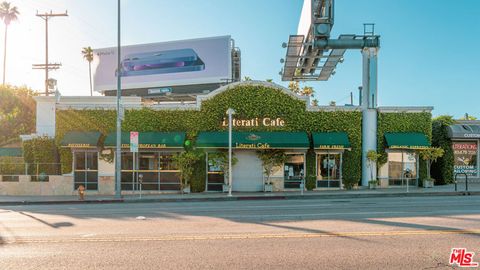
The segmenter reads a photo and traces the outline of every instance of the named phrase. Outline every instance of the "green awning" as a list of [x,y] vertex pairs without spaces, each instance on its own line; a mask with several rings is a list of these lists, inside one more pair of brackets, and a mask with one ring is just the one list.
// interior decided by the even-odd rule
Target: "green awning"
[[63,147],[80,148],[88,148],[97,147],[101,134],[100,132],[69,132],[64,135],[64,136],[61,142],[61,146]]
[[[139,132],[138,138],[139,142],[139,148],[183,148],[184,143],[185,139],[185,132]],[[107,147],[116,147],[116,133],[111,133],[106,137],[104,145]],[[122,148],[126,148],[130,147],[130,132],[122,132],[121,140]]]
[[23,154],[22,148],[0,148],[0,157],[22,157],[22,152]]
[[325,132],[323,133],[313,133],[312,136],[315,150],[316,149],[347,149],[351,148],[347,133],[343,132]]
[[[307,133],[303,132],[232,132],[232,147],[238,149],[309,149],[309,142]],[[228,148],[228,132],[200,132],[195,145],[200,148]]]
[[427,138],[424,133],[418,133],[406,132],[404,133],[386,133],[384,134],[388,148],[393,149],[424,149],[429,147],[430,145]]

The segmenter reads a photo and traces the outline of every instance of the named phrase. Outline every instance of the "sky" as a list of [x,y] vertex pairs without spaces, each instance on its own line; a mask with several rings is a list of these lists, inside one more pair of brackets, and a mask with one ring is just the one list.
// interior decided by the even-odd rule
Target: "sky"
[[[363,34],[363,23],[375,23],[375,33],[381,36],[381,47],[378,57],[378,106],[434,106],[433,116],[448,114],[460,118],[466,113],[480,118],[480,50],[480,0],[362,0],[335,0],[335,24],[331,37],[343,34]],[[285,49],[280,45],[288,40],[289,35],[296,34],[303,0],[248,0],[236,1],[214,0],[122,0],[121,43],[128,45],[227,35],[231,35],[242,52],[242,77],[246,76],[260,80],[272,79],[277,83],[287,86],[289,82],[282,82],[279,73],[282,67],[280,59],[285,57]],[[34,14],[52,10],[55,14],[67,11],[69,16],[52,18],[49,23],[49,60],[63,64],[60,70],[50,72],[52,77],[57,79],[59,91],[64,95],[89,95],[88,66],[81,53],[82,47],[102,48],[116,46],[117,0],[11,0],[12,5],[17,6],[20,12],[19,21],[12,22],[8,29],[6,82],[15,85],[25,85],[39,91],[44,89],[44,71],[32,69],[32,64],[45,62],[45,22]],[[358,103],[358,88],[362,80],[362,59],[360,50],[350,50],[345,55],[345,61],[337,67],[336,74],[326,82],[310,82],[302,85],[314,86],[316,97],[322,105],[334,100],[338,106],[350,102],[350,92],[354,92],[354,103]],[[3,45],[3,30],[1,26],[0,39]]]

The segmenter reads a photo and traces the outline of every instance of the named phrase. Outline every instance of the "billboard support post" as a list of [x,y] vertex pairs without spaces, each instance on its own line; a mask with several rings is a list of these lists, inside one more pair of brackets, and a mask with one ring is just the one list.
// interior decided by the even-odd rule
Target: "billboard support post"
[[[121,103],[121,76],[120,72],[117,72],[117,103],[116,110],[117,108],[116,135],[116,147],[115,170],[115,197],[120,199],[121,195],[120,183],[121,179],[121,116],[122,112]],[[117,70],[120,70],[121,51],[120,26],[120,0],[118,0],[117,3],[118,15],[117,13],[118,18],[117,25]]]

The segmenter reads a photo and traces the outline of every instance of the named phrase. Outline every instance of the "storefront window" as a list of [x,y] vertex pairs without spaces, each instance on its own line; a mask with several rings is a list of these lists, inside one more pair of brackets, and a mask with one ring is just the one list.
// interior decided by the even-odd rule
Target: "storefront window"
[[303,182],[304,176],[304,153],[300,154],[287,154],[288,158],[284,165],[284,188],[300,188],[301,183]]
[[98,152],[74,152],[74,189],[76,190],[80,185],[84,186],[86,190],[98,190]]
[[133,153],[129,152],[122,152],[121,155],[121,189],[124,190],[133,190],[134,188],[135,182],[132,180],[136,177],[134,177],[133,164]]
[[180,179],[179,170],[177,164],[174,162],[173,157],[176,153],[160,153],[160,190],[180,190]]
[[214,165],[215,163],[213,159],[211,158],[215,156],[210,154],[209,156],[208,154],[208,162],[207,183],[207,191],[221,191],[223,190],[224,178],[224,174],[220,167]]
[[454,174],[461,173],[465,173],[470,176],[475,176],[478,174],[477,161],[477,156],[478,146],[476,141],[455,141],[452,146],[454,153]]
[[417,185],[417,154],[414,152],[389,152],[388,155],[389,182],[389,185],[398,186],[402,186],[407,184],[409,180],[408,184],[415,186]]
[[180,190],[180,184],[179,171],[177,166],[173,160],[173,155],[176,153],[167,153],[150,151],[146,152],[138,152],[140,153],[122,152],[122,190],[140,190],[140,182],[142,185],[142,190]]
[[317,155],[317,187],[333,187],[337,188],[340,187],[341,169],[341,153],[322,153]]

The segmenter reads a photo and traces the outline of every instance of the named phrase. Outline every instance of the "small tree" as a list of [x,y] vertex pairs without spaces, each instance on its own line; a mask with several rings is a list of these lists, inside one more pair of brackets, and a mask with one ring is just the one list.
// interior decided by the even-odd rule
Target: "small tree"
[[173,159],[176,163],[180,171],[179,173],[180,179],[180,187],[183,194],[184,186],[188,185],[193,175],[194,171],[194,167],[195,163],[199,161],[200,157],[200,154],[196,152],[192,151],[187,151],[180,153],[173,156]]
[[420,151],[420,153],[419,153],[421,158],[426,161],[427,165],[427,179],[430,180],[431,176],[430,171],[432,163],[437,161],[437,159],[443,156],[445,152],[443,148],[437,147],[430,147]]
[[257,155],[262,162],[262,167],[263,165],[264,172],[267,177],[267,181],[266,182],[267,184],[271,184],[270,180],[270,176],[274,173],[274,168],[282,165],[286,162],[288,158],[284,151],[276,149],[267,150],[262,150],[257,152]]
[[[224,175],[224,183],[226,183],[226,181],[229,177],[229,165],[228,152],[226,151],[220,151],[222,152],[209,153],[209,158],[211,162],[212,160],[212,165],[220,168]],[[232,153],[232,168],[238,161],[238,160],[234,155],[234,153]]]
[[378,154],[375,150],[369,150],[367,153],[367,157],[368,165],[370,168],[371,175],[370,180],[371,181],[376,181],[376,179],[373,179],[373,167],[377,162],[381,155],[382,154]]

